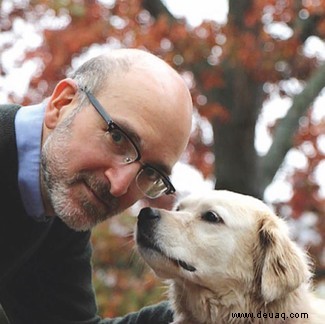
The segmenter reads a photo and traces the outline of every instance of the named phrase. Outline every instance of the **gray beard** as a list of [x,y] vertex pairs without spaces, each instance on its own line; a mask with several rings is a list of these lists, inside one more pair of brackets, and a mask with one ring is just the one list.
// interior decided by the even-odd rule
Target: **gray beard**
[[[71,137],[70,130],[70,126],[74,119],[75,114],[73,113],[55,128],[46,140],[42,148],[41,161],[41,167],[42,187],[56,215],[69,227],[77,231],[85,231],[90,229],[97,224],[118,213],[119,209],[118,199],[110,195],[108,184],[102,182],[89,172],[84,172],[76,174],[69,178],[65,166],[70,165],[65,153],[69,149],[68,144]],[[70,188],[83,182],[96,193],[96,195],[106,204],[93,204],[84,193],[71,197]]]

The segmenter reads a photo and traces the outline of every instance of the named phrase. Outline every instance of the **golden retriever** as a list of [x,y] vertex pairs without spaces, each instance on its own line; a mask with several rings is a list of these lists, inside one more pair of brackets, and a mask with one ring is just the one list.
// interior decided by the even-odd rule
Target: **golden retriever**
[[174,211],[146,207],[140,212],[135,233],[136,246],[141,256],[160,278],[167,279],[169,286],[169,297],[174,313],[174,324],[206,324],[215,323],[219,324],[252,323],[325,324],[325,303],[321,306],[322,300],[316,300],[312,292],[311,283],[310,261],[306,254],[289,236],[286,223],[278,217],[261,201],[252,197],[228,191],[211,191],[198,195],[190,195],[179,202]]

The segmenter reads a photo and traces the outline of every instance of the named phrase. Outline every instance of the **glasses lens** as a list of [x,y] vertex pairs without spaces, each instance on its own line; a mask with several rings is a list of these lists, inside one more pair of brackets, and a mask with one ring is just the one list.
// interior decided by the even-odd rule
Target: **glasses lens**
[[144,166],[138,174],[136,179],[137,183],[137,185],[142,192],[148,197],[152,198],[156,198],[167,192],[169,188],[166,184],[163,177],[158,171],[153,168],[148,166]]
[[108,145],[112,155],[119,164],[128,164],[136,161],[138,157],[138,153],[134,145],[128,137],[123,131],[118,128],[110,128],[107,133],[107,137]]

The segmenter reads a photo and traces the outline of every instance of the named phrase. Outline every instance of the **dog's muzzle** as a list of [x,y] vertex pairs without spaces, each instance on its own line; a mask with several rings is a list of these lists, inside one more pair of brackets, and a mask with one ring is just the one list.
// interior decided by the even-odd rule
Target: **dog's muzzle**
[[196,268],[189,264],[184,261],[167,257],[160,247],[160,246],[155,237],[155,230],[158,223],[161,218],[160,212],[156,209],[148,207],[144,207],[140,212],[138,216],[136,241],[139,246],[151,249],[165,256],[176,265],[181,267],[186,270],[192,272],[196,271]]
[[138,216],[137,229],[137,243],[142,246],[154,249],[157,249],[157,244],[155,241],[155,228],[157,224],[160,219],[160,214],[158,210],[148,207],[144,207],[140,212]]
[[160,214],[158,210],[148,207],[142,208],[138,216],[138,226],[142,226],[149,227],[154,225],[160,218]]

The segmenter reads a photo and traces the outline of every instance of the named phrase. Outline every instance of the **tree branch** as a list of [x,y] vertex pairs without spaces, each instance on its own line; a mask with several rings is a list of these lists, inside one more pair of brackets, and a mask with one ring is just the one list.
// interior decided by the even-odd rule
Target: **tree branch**
[[166,14],[170,19],[175,20],[175,18],[174,17],[163,3],[161,0],[143,0],[142,4],[143,8],[149,11],[151,15],[155,18],[157,18],[162,14]]
[[292,105],[283,119],[279,123],[275,131],[272,144],[267,154],[261,158],[261,181],[262,189],[265,189],[272,181],[277,171],[281,165],[288,151],[292,148],[294,135],[298,128],[299,124],[299,119],[306,113],[308,109],[320,92],[325,86],[325,64],[318,68],[308,81],[303,91],[294,97]]
[[228,3],[229,3],[228,20],[232,22],[238,29],[244,28],[248,29],[244,22],[245,18],[245,14],[251,9],[252,5],[252,0],[240,0],[242,1],[234,0],[229,0]]
[[319,33],[317,28],[323,17],[320,13],[315,12],[310,14],[307,18],[302,19],[299,14],[304,7],[302,3],[297,1],[294,6],[296,11],[295,10],[295,15],[296,19],[295,19],[290,23],[291,22],[288,23],[289,27],[291,27],[295,33],[298,33],[299,37],[301,43],[304,43],[309,36],[314,35],[320,37]]

